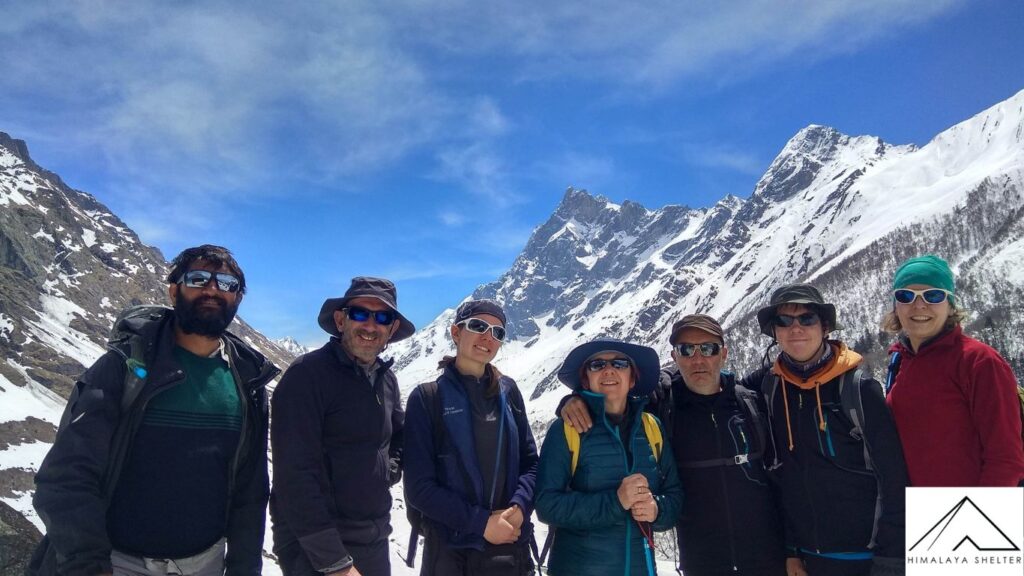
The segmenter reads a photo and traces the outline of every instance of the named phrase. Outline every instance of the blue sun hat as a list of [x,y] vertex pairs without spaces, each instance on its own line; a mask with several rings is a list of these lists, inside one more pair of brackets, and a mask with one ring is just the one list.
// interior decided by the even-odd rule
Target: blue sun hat
[[630,395],[645,397],[655,390],[659,382],[660,364],[657,354],[653,348],[617,340],[605,339],[598,339],[578,346],[570,352],[558,371],[557,376],[561,382],[575,391],[581,389],[580,374],[581,368],[585,362],[595,355],[607,351],[618,352],[630,358],[639,375],[634,387],[630,391]]

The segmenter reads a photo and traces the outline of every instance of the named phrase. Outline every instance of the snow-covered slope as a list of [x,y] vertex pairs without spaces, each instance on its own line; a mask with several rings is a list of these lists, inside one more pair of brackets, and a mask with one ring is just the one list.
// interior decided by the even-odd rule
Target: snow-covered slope
[[[165,259],[157,249],[145,245],[127,225],[89,194],[70,188],[56,175],[38,166],[31,158],[25,143],[0,132],[0,498],[42,527],[31,506],[32,478],[53,440],[66,397],[76,378],[104,352],[106,336],[118,312],[131,305],[145,303],[166,303]],[[282,367],[287,365],[294,355],[271,342],[239,319],[231,329]]]
[[[727,327],[733,368],[741,372],[756,366],[769,342],[758,334],[753,316],[775,287],[795,281],[815,281],[839,307],[844,337],[878,367],[887,339],[877,328],[888,302],[889,283],[897,263],[914,254],[933,251],[945,256],[957,270],[963,300],[974,314],[970,329],[1001,349],[1021,375],[1024,364],[1024,342],[1020,314],[1010,314],[1024,291],[1024,276],[1019,267],[1024,250],[1024,91],[933,138],[925,147],[895,146],[869,136],[848,137],[829,127],[811,125],[794,135],[764,174],[747,200],[729,196],[710,208],[697,210],[676,205],[652,211],[629,201],[619,205],[581,190],[569,189],[551,218],[536,229],[510,270],[492,283],[479,287],[472,296],[497,298],[507,309],[511,336],[496,360],[502,371],[516,378],[531,404],[530,413],[540,433],[563,392],[553,374],[573,345],[603,335],[647,343],[668,360],[668,336],[672,322],[687,313],[702,312],[718,316]],[[445,332],[453,314],[449,309],[416,335],[393,349],[405,389],[434,376],[437,358],[453,349]]]

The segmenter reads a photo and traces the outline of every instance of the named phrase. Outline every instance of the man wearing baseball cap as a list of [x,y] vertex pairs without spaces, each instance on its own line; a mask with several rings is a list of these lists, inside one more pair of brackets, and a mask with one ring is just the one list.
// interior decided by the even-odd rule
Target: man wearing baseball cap
[[271,505],[275,553],[285,576],[345,575],[386,576],[390,574],[388,539],[390,532],[391,486],[400,479],[404,414],[396,378],[391,369],[392,361],[378,357],[388,344],[411,336],[416,328],[398,311],[396,288],[388,279],[356,277],[343,297],[326,299],[318,317],[318,324],[332,336],[328,344],[293,361],[273,393],[271,435],[274,477]]
[[[782,523],[763,465],[765,448],[770,448],[766,425],[753,392],[738,384],[733,374],[724,370],[728,354],[721,325],[715,318],[702,314],[690,314],[674,323],[670,337],[674,365],[662,371],[659,389],[648,406],[661,420],[669,437],[686,497],[677,524],[677,535],[680,553],[680,568],[689,576],[720,574],[773,575],[785,573],[785,553],[781,536]],[[576,427],[588,426],[589,413],[573,413],[575,401],[568,401],[562,414]]]

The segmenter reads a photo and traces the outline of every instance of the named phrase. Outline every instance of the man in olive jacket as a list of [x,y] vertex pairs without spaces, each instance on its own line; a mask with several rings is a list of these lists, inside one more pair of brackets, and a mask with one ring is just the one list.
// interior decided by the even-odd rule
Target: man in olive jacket
[[400,479],[404,416],[396,378],[391,369],[392,361],[378,358],[387,344],[413,335],[414,325],[398,312],[394,284],[382,278],[356,277],[344,297],[325,300],[317,323],[333,337],[326,345],[297,359],[288,369],[273,394],[271,439],[274,456],[274,485],[271,500],[275,552],[285,576],[345,575],[390,576],[388,537],[390,533],[391,486]]

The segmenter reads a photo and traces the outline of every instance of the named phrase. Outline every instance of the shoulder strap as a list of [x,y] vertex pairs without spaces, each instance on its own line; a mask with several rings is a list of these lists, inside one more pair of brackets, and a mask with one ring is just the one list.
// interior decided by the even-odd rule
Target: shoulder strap
[[646,412],[642,412],[642,421],[645,435],[654,453],[655,459],[660,462],[662,453],[663,441],[661,429],[656,418],[651,414]]
[[865,464],[868,471],[875,471],[870,453],[869,447],[864,434],[864,429],[866,425],[861,388],[863,384],[864,376],[863,370],[859,367],[843,374],[839,381],[839,392],[842,411],[852,424],[850,435],[863,443]]
[[579,459],[580,443],[581,441],[579,433],[568,423],[563,420],[563,429],[567,444],[571,457],[570,477],[574,475]]
[[769,418],[773,418],[773,402],[774,394],[778,387],[779,379],[772,371],[771,368],[767,368],[762,378],[762,396],[764,399]]
[[885,392],[887,396],[893,386],[900,367],[901,355],[899,351],[893,351],[890,355],[887,371],[885,387]]
[[755,393],[740,385],[735,385],[735,391],[737,399],[748,415],[750,423],[758,440],[758,445],[755,451],[751,453],[751,457],[761,457],[767,448],[767,441],[766,424],[757,403],[757,399]]
[[[432,380],[420,385],[422,400],[431,423],[432,435],[435,451],[441,448],[444,438],[444,431],[441,413],[441,407],[437,382]],[[410,506],[406,495],[406,505],[411,527],[405,562],[408,567],[414,567],[416,553],[418,546],[419,537],[422,531],[422,524],[423,518],[421,513]]]

